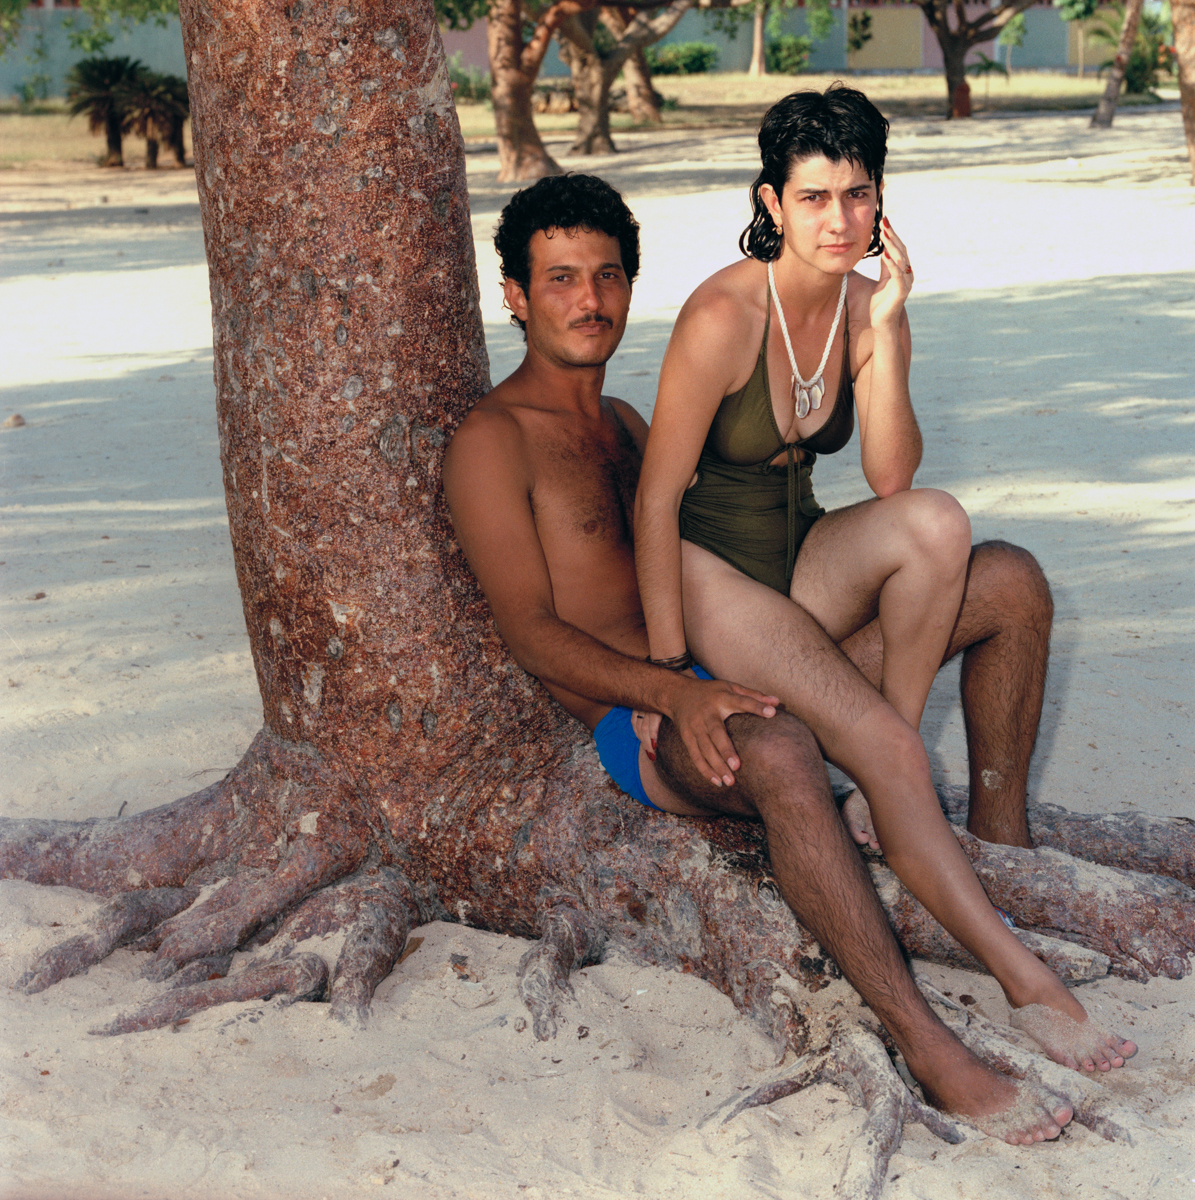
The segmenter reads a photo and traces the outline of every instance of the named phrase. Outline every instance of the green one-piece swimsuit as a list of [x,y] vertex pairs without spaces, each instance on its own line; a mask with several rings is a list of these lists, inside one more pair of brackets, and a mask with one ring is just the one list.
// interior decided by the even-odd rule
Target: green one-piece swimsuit
[[[844,324],[842,367],[833,409],[826,423],[808,438],[786,443],[774,417],[767,370],[767,351],[771,309],[769,296],[762,344],[753,374],[743,388],[724,397],[714,418],[698,462],[696,482],[683,495],[679,517],[681,537],[712,552],[752,578],[788,596],[799,546],[816,520],[825,513],[813,495],[811,473],[817,455],[838,452],[850,441],[854,426],[853,389],[849,356],[849,328]],[[786,451],[786,463],[772,466],[772,459]]]

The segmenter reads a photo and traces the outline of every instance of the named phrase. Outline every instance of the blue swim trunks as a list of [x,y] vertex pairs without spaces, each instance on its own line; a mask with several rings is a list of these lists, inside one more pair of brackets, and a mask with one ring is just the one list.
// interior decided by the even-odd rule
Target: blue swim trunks
[[[618,786],[627,794],[646,806],[662,812],[648,798],[642,784],[639,769],[640,742],[632,727],[633,710],[619,706],[611,709],[592,732],[602,766]],[[698,677],[706,680],[714,678],[700,666],[695,664],[693,670]]]

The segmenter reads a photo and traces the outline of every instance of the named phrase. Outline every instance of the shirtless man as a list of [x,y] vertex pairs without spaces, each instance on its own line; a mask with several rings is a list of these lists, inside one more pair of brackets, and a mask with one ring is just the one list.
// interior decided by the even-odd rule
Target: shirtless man
[[[593,176],[550,177],[515,196],[503,213],[495,242],[502,257],[506,303],[525,332],[528,350],[520,367],[473,408],[455,434],[444,464],[444,484],[457,536],[515,659],[595,734],[603,764],[623,790],[647,805],[682,816],[734,815],[763,821],[777,882],[800,923],[811,931],[885,1025],[930,1101],[1015,1145],[1055,1138],[1074,1114],[1056,1094],[1013,1081],[983,1064],[939,1021],[915,985],[857,849],[838,814],[818,745],[804,725],[777,707],[776,697],[645,661],[648,642],[636,583],[631,516],[646,425],[629,405],[601,394],[605,368],[624,332],[638,259],[638,228],[617,192]],[[964,696],[972,747],[983,767],[1006,778],[1027,766],[1037,722],[1025,734],[1026,708],[1040,702],[1049,619],[1047,590],[1024,588],[1030,558],[1014,548],[979,548],[949,655],[965,649]],[[1010,800],[1007,783],[990,777],[973,796],[972,827],[998,841],[1028,845],[1023,792]],[[1046,616],[1030,622],[1041,662],[1040,678],[1027,680],[1002,606],[1019,611],[1036,599]],[[1136,1048],[1092,1027],[1084,1049],[1056,1057],[1074,1067],[1108,1069]],[[843,646],[874,679],[882,653],[873,630],[863,630]],[[632,728],[644,712],[664,714],[657,743],[642,746]],[[732,786],[713,787],[710,776],[733,778]],[[988,724],[983,704],[996,710]]]

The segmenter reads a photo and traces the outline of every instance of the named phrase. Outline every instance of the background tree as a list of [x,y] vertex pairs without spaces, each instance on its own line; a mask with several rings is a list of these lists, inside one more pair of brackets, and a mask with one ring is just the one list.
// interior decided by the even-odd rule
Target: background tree
[[[1165,10],[1150,10],[1142,7],[1136,33],[1123,73],[1123,91],[1130,95],[1148,95],[1158,86],[1159,76],[1174,73],[1171,23]],[[1117,3],[1111,11],[1100,14],[1091,27],[1089,35],[1093,41],[1116,50],[1119,46],[1125,14],[1125,6]],[[1114,58],[1110,57],[1101,64],[1101,70],[1110,69],[1114,64]]]
[[91,57],[76,63],[66,77],[68,110],[71,115],[87,114],[90,129],[94,133],[105,132],[107,147],[101,166],[123,167],[123,135],[129,132],[134,122],[133,96],[145,72],[140,62],[126,57],[109,58]]
[[[431,3],[379,0],[353,7],[340,0],[184,0],[182,16],[191,87],[196,172],[211,282],[217,421],[231,538],[265,726],[230,776],[187,798],[124,820],[0,822],[0,877],[77,887],[112,897],[83,934],[46,952],[22,983],[37,992],[131,942],[150,953],[146,976],[175,984],[100,1033],[160,1027],[217,1002],[280,994],[328,1000],[334,1018],[365,1021],[375,985],[390,972],[413,925],[436,918],[536,938],[519,969],[536,1036],[550,1038],[571,970],[613,948],[637,961],[691,971],[714,983],[798,1057],[748,1094],[730,1085],[729,1115],[827,1077],[870,1108],[837,1196],[877,1196],[906,1117],[957,1140],[953,1125],[912,1099],[878,1040],[857,1026],[848,1003],[815,1020],[806,999],[836,972],[778,895],[760,826],[731,820],[695,822],[650,814],[607,780],[581,728],[511,661],[454,543],[439,484],[443,447],[462,414],[489,387],[460,134]],[[1195,842],[1186,823],[1133,815],[1092,820],[1037,807],[1030,816],[1037,842],[1077,850],[1138,874],[960,837],[991,896],[1020,922],[1086,941],[1094,950],[1022,929],[1021,935],[1071,980],[1113,969],[1136,976],[1186,973],[1195,932]],[[1047,1079],[1103,1137],[1132,1137],[1126,1118],[1080,1076],[1012,1047],[938,997],[963,1037],[1015,1073]],[[967,961],[878,862],[872,871],[906,948],[942,961]],[[346,933],[335,963],[296,946],[337,929]],[[231,953],[243,946],[249,961],[230,975]]]
[[623,13],[606,9],[593,9],[567,17],[559,27],[561,53],[570,68],[579,117],[577,135],[569,153],[582,155],[615,153],[616,149],[610,133],[610,92],[612,84],[634,53],[662,39],[693,5],[693,0],[674,0],[667,7],[634,12],[628,21]]
[[179,166],[186,166],[183,130],[189,115],[189,106],[186,81],[180,77],[142,70],[124,87],[125,99],[129,114],[131,131],[147,140],[147,168],[154,169],[158,166],[159,145],[163,140],[174,153]]
[[954,112],[954,95],[959,86],[965,82],[965,62],[967,54],[973,47],[997,38],[1007,23],[1033,4],[1036,0],[1001,0],[968,19],[962,0],[916,0],[942,49],[947,94],[946,115],[950,120]]
[[1183,121],[1192,174],[1191,182],[1195,187],[1195,0],[1171,0],[1174,39]]
[[1115,53],[1108,68],[1108,76],[1104,91],[1091,122],[1092,128],[1109,128],[1112,124],[1127,65],[1135,42],[1144,0],[1128,0],[1124,10],[1121,32]]

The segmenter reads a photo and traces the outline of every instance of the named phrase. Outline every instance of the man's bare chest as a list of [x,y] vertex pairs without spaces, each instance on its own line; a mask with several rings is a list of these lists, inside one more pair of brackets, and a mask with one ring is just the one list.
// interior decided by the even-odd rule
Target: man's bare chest
[[629,549],[633,546],[633,511],[640,464],[639,452],[626,433],[601,440],[556,437],[539,446],[531,498],[534,516],[545,551],[551,557],[556,553],[571,557],[578,552],[597,553]]

